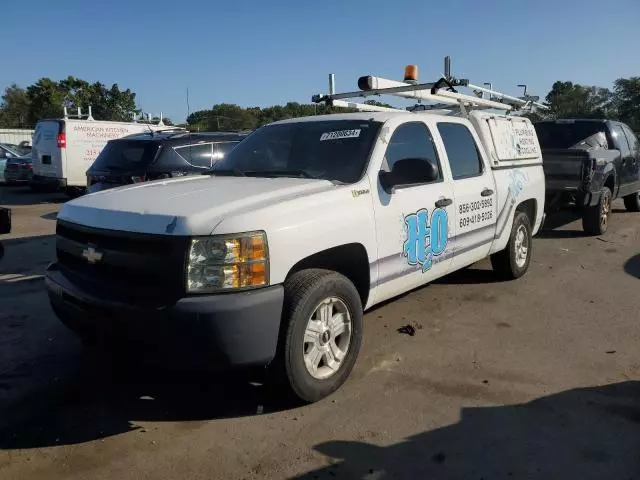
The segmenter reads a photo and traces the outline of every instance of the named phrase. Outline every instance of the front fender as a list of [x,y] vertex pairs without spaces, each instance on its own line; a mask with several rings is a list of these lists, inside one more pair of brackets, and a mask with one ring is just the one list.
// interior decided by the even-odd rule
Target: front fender
[[240,232],[262,230],[266,232],[269,252],[269,275],[271,284],[283,283],[293,266],[301,260],[319,252],[335,247],[353,243],[362,244],[365,248],[370,264],[376,261],[376,246],[375,221],[369,184],[366,179],[356,185],[336,186],[334,190],[322,192],[268,206],[243,215],[226,219],[217,226],[214,233]]

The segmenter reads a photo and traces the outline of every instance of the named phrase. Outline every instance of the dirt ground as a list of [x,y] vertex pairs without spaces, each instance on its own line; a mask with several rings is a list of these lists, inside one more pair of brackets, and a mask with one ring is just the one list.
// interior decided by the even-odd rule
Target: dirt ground
[[[272,392],[239,376],[217,377],[130,362],[122,368],[111,368],[109,362],[95,363],[49,310],[41,275],[54,256],[55,215],[65,198],[57,195],[35,195],[22,188],[0,188],[0,204],[13,207],[14,233],[2,238],[6,250],[0,272],[0,479],[255,479],[259,478],[352,479],[629,479],[640,476],[640,215],[625,212],[617,201],[609,233],[601,237],[584,237],[579,221],[558,217],[535,240],[532,267],[526,276],[514,282],[498,282],[485,261],[370,311],[365,318],[365,343],[352,378],[333,396],[313,405],[291,409]],[[410,323],[417,327],[414,337],[399,332],[397,328]]]

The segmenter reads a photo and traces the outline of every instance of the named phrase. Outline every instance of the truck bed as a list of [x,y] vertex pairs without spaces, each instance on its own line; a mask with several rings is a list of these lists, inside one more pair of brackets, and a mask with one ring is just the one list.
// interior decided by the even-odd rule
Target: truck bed
[[546,179],[546,188],[548,192],[590,190],[593,184],[598,191],[603,180],[602,176],[607,170],[606,166],[614,162],[620,155],[619,150],[597,149],[548,149],[542,151],[543,161],[543,167]]
[[581,149],[550,149],[542,151],[543,159],[543,169],[545,174],[547,191],[577,191],[582,185],[592,167],[592,156],[591,152]]

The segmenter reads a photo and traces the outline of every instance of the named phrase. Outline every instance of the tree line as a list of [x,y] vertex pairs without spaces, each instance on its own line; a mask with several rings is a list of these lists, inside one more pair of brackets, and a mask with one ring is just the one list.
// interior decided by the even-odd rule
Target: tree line
[[[12,84],[6,87],[0,103],[0,128],[32,128],[40,118],[58,118],[62,116],[64,107],[68,108],[70,114],[75,114],[79,106],[82,110],[84,115],[88,113],[88,106],[92,106],[92,114],[94,118],[101,120],[124,121],[131,121],[134,115],[140,115],[141,111],[136,105],[136,94],[129,89],[122,90],[117,83],[109,87],[99,82],[91,82],[70,76],[65,79],[58,81],[43,77],[33,84],[23,88],[16,84]],[[156,123],[161,119],[154,117],[151,123]],[[164,123],[171,124],[170,120],[164,119]]]
[[[550,109],[548,111],[538,110],[525,114],[533,120],[561,118],[604,118],[625,121],[635,132],[640,132],[640,77],[620,78],[615,81],[613,90],[601,87],[587,86],[567,81],[556,81],[542,102]],[[189,115],[187,119],[187,128],[205,131],[211,131],[245,129],[253,129],[270,122],[290,118],[326,113],[352,111],[348,109],[326,107],[325,105],[305,104],[290,102],[283,106],[273,106],[264,108],[256,107],[243,108],[233,104],[218,104],[207,110],[200,110]],[[367,103],[382,106],[391,107],[391,105],[368,99]]]
[[[92,105],[93,117],[100,120],[129,121],[142,111],[136,106],[136,94],[129,89],[122,90],[116,83],[108,87],[99,82],[92,83],[70,76],[63,80],[57,81],[47,78],[42,78],[25,89],[15,84],[6,87],[0,103],[0,128],[32,128],[40,118],[61,117],[64,105],[71,109]],[[605,118],[621,120],[629,125],[634,131],[640,131],[640,77],[618,78],[611,89],[584,85],[568,81],[556,81],[543,101],[550,108],[547,112],[540,110],[527,114],[531,119],[552,118]],[[349,109],[329,107],[321,105],[290,102],[285,105],[246,108],[227,103],[216,104],[210,109],[196,111],[187,116],[185,127],[195,131],[216,131],[253,129],[273,121],[311,115],[350,111]],[[391,106],[370,99],[367,103],[384,106]],[[164,119],[165,124],[171,124],[170,120]],[[152,121],[159,121],[156,116]]]

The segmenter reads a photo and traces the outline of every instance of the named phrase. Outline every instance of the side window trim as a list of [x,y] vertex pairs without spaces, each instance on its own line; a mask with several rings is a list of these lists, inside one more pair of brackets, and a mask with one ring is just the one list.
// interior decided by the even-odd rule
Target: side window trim
[[[204,169],[211,168],[213,165],[213,142],[200,142],[198,143],[185,145],[181,145],[173,147],[173,150],[189,165],[195,168]],[[193,164],[191,161],[180,154],[179,150],[186,148],[201,146],[203,145],[208,145],[210,150],[209,155],[209,167],[197,165]]]
[[454,171],[445,142],[440,131],[439,131],[444,150],[449,164],[449,168],[451,171],[451,177],[454,182],[458,180],[463,180],[480,177],[486,174],[487,170],[484,159],[479,149],[478,144],[471,130],[465,124],[457,122],[446,122],[437,122],[437,128],[440,125],[459,125],[467,131],[474,145],[478,161],[479,169],[478,173],[466,175],[455,175]]
[[[389,172],[383,169],[386,162],[386,156],[388,149],[391,144],[396,133],[402,128],[409,125],[418,125],[424,129],[426,136],[435,156],[434,161],[435,159],[439,172],[439,179],[432,182],[424,182],[399,185],[396,188],[407,189],[430,185],[436,185],[444,182],[444,174],[440,157],[434,137],[429,126],[424,121],[414,120],[416,121],[405,122],[397,126],[390,138],[389,142],[386,147],[384,153],[384,157],[385,159],[381,165],[379,171]],[[391,166],[387,164],[387,168],[391,169]]]

